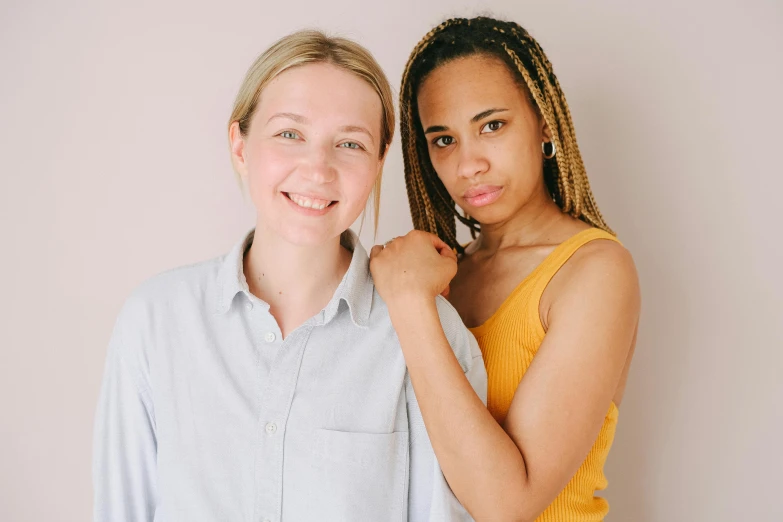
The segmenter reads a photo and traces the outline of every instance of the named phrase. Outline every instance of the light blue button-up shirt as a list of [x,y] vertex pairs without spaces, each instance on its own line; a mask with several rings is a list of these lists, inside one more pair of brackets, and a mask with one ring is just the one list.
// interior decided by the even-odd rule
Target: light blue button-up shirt
[[[471,520],[451,492],[435,459],[389,315],[370,278],[368,255],[351,231],[343,235],[343,244],[353,252],[351,265],[327,306],[284,339],[267,303],[250,294],[243,272],[243,256],[252,241],[252,232],[225,257],[164,273],[144,283],[124,304],[111,338],[96,418],[93,472],[95,495],[95,522],[175,522],[434,521]],[[477,343],[448,302],[438,296],[437,305],[446,335],[467,377],[480,397],[486,401],[486,375]]]

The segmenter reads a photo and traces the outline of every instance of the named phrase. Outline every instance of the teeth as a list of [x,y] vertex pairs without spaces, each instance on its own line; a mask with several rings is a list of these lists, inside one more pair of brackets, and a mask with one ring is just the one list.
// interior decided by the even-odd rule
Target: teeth
[[321,210],[327,207],[331,202],[326,200],[316,199],[306,197],[296,194],[292,193],[288,193],[288,197],[295,203],[299,206],[305,208],[310,208],[318,210]]

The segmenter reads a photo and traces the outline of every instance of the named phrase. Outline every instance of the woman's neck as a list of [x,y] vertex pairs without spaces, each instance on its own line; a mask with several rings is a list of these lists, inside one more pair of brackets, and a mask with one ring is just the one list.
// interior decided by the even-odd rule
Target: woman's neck
[[349,267],[352,254],[341,246],[339,236],[323,244],[315,246],[302,246],[293,244],[259,225],[256,229],[252,245],[244,258],[244,271],[250,292],[270,305],[270,312],[276,319],[284,337],[326,306]]
[[549,233],[560,224],[571,220],[570,216],[564,214],[560,208],[548,196],[544,198],[539,198],[527,204],[507,220],[492,224],[481,224],[481,232],[476,241],[475,249],[491,254],[506,248],[533,245],[540,243]]

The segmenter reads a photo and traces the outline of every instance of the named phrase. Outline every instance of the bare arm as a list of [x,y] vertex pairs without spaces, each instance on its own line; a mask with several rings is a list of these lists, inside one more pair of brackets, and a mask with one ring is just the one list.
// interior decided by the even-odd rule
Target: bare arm
[[[639,312],[639,294],[636,273],[630,256],[622,247],[606,249],[573,259],[547,314],[548,332],[543,344],[517,390],[504,426],[500,427],[473,392],[451,350],[441,328],[432,293],[443,290],[437,284],[417,279],[428,266],[447,274],[444,261],[424,255],[425,249],[412,244],[395,264],[388,266],[388,280],[382,273],[380,251],[373,250],[375,283],[387,304],[404,353],[421,411],[442,470],[457,497],[476,520],[533,520],[551,503],[583,462],[597,436],[618,385],[633,341]],[[440,257],[447,258],[441,249]]]

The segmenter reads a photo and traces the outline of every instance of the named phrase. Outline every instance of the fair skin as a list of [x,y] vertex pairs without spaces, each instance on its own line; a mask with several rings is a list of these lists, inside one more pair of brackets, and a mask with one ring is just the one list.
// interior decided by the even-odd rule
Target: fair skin
[[241,135],[238,122],[233,122],[229,128],[232,162],[247,188],[257,212],[256,229],[253,243],[244,260],[244,272],[251,293],[270,304],[270,312],[276,319],[284,337],[317,313],[328,303],[350,264],[351,253],[340,245],[340,236],[358,217],[364,209],[373,185],[382,168],[385,155],[380,151],[382,106],[378,95],[368,83],[342,68],[327,63],[317,63],[295,67],[280,74],[264,88],[246,136]]
[[447,62],[430,73],[419,88],[417,102],[432,164],[456,204],[481,223],[481,233],[460,259],[436,236],[416,231],[372,251],[371,268],[376,287],[386,302],[403,350],[431,440],[450,487],[476,520],[532,521],[546,509],[579,468],[595,441],[612,402],[620,404],[636,338],[640,301],[637,273],[629,252],[615,242],[597,240],[582,247],[556,275],[543,294],[538,310],[547,336],[517,389],[504,424],[498,424],[469,386],[439,325],[434,296],[445,291],[468,327],[483,324],[519,284],[560,243],[589,226],[563,213],[551,199],[544,182],[541,143],[551,140],[550,129],[501,60],[476,55]]

